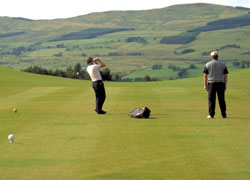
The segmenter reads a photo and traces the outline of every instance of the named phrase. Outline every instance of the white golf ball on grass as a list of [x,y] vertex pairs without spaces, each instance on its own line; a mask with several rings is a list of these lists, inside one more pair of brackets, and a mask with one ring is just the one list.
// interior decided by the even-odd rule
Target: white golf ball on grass
[[11,133],[8,137],[8,138],[10,142],[10,143],[14,143],[15,136],[12,134]]

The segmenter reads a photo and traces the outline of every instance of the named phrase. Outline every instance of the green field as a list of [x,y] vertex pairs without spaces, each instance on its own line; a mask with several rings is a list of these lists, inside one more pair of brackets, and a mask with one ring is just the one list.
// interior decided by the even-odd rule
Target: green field
[[[162,69],[157,70],[153,70],[152,67],[141,70],[138,70],[133,72],[128,75],[123,76],[123,80],[126,79],[131,79],[142,78],[142,79],[146,76],[148,76],[157,80],[168,80],[181,78],[177,74],[181,71],[174,71],[173,69],[169,69],[168,66],[163,66]],[[176,64],[175,66],[181,69],[187,69],[185,76],[185,78],[196,77],[202,76],[204,68],[204,64],[198,63],[200,64],[195,63],[195,69],[191,69],[188,67],[192,64],[185,63],[187,64],[183,64],[179,63],[181,64]],[[232,63],[227,63],[227,67],[229,70],[230,71],[239,70],[239,68],[233,66]]]
[[[44,179],[66,180],[70,179],[99,180],[152,180],[181,179],[245,180],[250,179],[250,145],[249,141],[250,131],[250,100],[249,85],[250,69],[234,71],[229,74],[228,88],[226,96],[229,118],[225,119],[221,118],[218,106],[216,110],[217,114],[213,120],[207,118],[207,95],[203,88],[202,77],[169,81],[130,83],[105,82],[107,98],[104,108],[109,114],[101,116],[94,113],[94,94],[91,86],[91,82],[30,74],[0,67],[0,169],[1,179],[11,180]],[[135,107],[143,107],[148,106],[152,112],[152,119],[133,119],[128,116],[128,112]],[[6,136],[12,133],[16,136],[15,143],[10,144]],[[13,108],[19,109],[17,115],[12,112]]]

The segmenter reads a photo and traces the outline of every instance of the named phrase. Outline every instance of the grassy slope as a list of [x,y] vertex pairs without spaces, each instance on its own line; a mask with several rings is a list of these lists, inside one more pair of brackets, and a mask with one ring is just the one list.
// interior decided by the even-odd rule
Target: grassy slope
[[[10,47],[13,42],[25,43],[28,42],[32,43],[39,42],[45,42],[60,36],[61,35],[89,28],[119,28],[123,27],[128,28],[135,28],[138,30],[149,31],[153,29],[157,31],[185,31],[198,26],[202,26],[211,21],[226,18],[244,15],[249,11],[239,10],[235,8],[227,6],[208,4],[196,4],[177,5],[159,9],[146,10],[140,11],[112,11],[97,13],[92,13],[87,15],[64,19],[63,19],[32,21],[19,20],[8,17],[0,17],[0,33],[24,31],[28,33],[23,35],[6,38],[1,39],[1,43],[8,44]],[[21,46],[19,44],[11,46]]]
[[[207,22],[223,18],[238,16],[245,14],[248,12],[243,10],[238,10],[234,7],[217,5],[212,4],[198,3],[194,4],[190,4],[178,5],[170,6],[165,8],[148,10],[136,11],[110,11],[97,13],[93,13],[86,15],[65,19],[46,20],[34,21],[17,20],[17,19],[6,17],[1,17],[0,19],[1,25],[0,29],[1,33],[7,31],[26,31],[30,32],[30,28],[39,31],[45,31],[49,32],[52,30],[60,30],[81,29],[81,27],[85,26],[85,28],[92,27],[132,27],[136,26],[140,29],[148,28],[152,25],[166,25],[170,30],[172,28],[168,27],[166,23],[171,23],[171,27],[175,29],[178,27],[173,27],[175,23],[180,25],[180,21],[182,26],[181,31],[184,27],[188,29],[198,23],[198,26]],[[188,25],[188,23],[182,24],[185,22],[193,22],[192,26]],[[162,29],[162,27],[156,27],[157,30]],[[195,24],[192,19],[196,20]]]
[[[205,57],[201,56],[201,52],[206,52],[231,44],[236,44],[242,47],[239,49],[227,49],[220,52],[220,60],[230,60],[234,59],[245,60],[249,61],[249,55],[240,55],[248,51],[249,33],[249,27],[243,27],[235,29],[207,32],[201,33],[196,41],[185,45],[163,45],[159,43],[162,37],[176,35],[189,29],[204,25],[210,21],[237,16],[241,16],[249,12],[231,7],[209,4],[197,4],[179,5],[158,9],[142,11],[113,11],[98,13],[93,13],[83,16],[66,19],[59,19],[47,21],[24,21],[6,17],[0,17],[0,33],[23,31],[28,32],[23,35],[6,38],[1,38],[0,49],[1,52],[12,52],[14,48],[21,46],[27,47],[38,42],[42,43],[39,47],[52,47],[49,49],[42,49],[31,52],[26,52],[21,56],[4,55],[0,57],[0,64],[18,69],[24,69],[32,65],[36,65],[44,67],[48,69],[64,69],[79,62],[83,62],[82,53],[92,56],[99,54],[102,59],[107,63],[112,72],[121,72],[124,74],[128,74],[135,70],[140,70],[149,68],[155,64],[163,64],[161,65],[195,63],[194,60],[206,60],[210,57]],[[82,40],[76,40],[53,42],[47,42],[50,40],[65,34],[78,31],[91,27],[102,28],[110,27],[113,28],[119,27],[136,28],[135,31],[108,34],[94,39]],[[140,36],[146,39],[149,44],[131,43],[126,43],[125,40],[129,37],[135,37]],[[178,55],[174,54],[174,51],[180,52],[190,48],[196,51],[190,54]],[[126,53],[137,52],[143,53],[143,57],[137,56],[127,56]],[[109,52],[115,52],[123,55],[116,57],[108,57]],[[65,48],[56,48],[57,45],[62,43],[68,47],[70,51]],[[166,77],[166,73],[157,72],[158,78]],[[62,52],[63,57],[55,57],[54,55]],[[138,77],[149,72],[138,72]],[[127,77],[134,77],[134,73]],[[73,48],[79,45],[79,49]]]
[[[94,97],[90,82],[28,74],[0,67],[0,152],[0,173],[2,179],[109,179],[132,179],[136,180],[159,179],[250,179],[249,151],[250,147],[248,138],[250,134],[249,128],[250,104],[249,83],[250,73],[249,69],[230,73],[227,93],[228,119],[221,119],[217,105],[217,114],[214,120],[207,120],[207,97],[203,89],[201,77],[183,80],[142,83],[122,83],[106,82],[107,100],[104,107],[109,111],[107,116],[99,116],[94,113]],[[152,119],[143,120],[131,119],[127,114],[131,108],[147,106],[152,110]],[[16,136],[15,144],[8,144],[7,135],[13,132]],[[15,106],[19,109],[17,114],[13,114],[12,110]]]

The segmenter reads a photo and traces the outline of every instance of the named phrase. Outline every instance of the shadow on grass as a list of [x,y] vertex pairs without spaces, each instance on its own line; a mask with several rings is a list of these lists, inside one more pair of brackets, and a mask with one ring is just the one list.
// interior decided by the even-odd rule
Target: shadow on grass
[[[101,116],[126,116],[132,119],[142,119],[143,121],[143,119],[147,120],[154,119],[161,119],[154,116],[152,118],[152,116],[149,118],[134,118],[129,116],[131,115],[124,113],[108,113],[104,115]],[[156,115],[168,115],[166,114],[153,114]]]

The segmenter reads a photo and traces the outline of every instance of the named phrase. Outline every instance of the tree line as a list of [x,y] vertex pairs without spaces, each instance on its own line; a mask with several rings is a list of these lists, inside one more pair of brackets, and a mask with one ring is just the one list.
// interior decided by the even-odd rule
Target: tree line
[[[45,75],[56,76],[66,78],[78,79],[85,80],[90,80],[90,77],[86,70],[82,69],[81,64],[79,63],[77,63],[74,67],[70,66],[65,70],[55,69],[57,70],[49,70],[40,66],[31,66],[23,70],[22,71],[30,73]],[[100,72],[104,81],[132,81],[134,80],[132,79],[122,79],[122,75],[121,75],[118,73],[111,73],[110,69],[108,68],[102,68]],[[151,78],[151,77],[147,75],[143,78],[137,78],[133,81],[158,81],[160,79],[155,78]]]
[[[57,70],[49,70],[40,66],[31,66],[23,70],[25,72],[33,73],[37,74],[46,75],[57,76],[66,78],[79,79],[86,80],[90,80],[89,74],[88,74],[86,70],[82,69],[81,64],[79,63],[77,63],[74,67],[70,66],[65,70],[55,69]],[[108,81],[117,81],[121,80],[121,76],[118,74],[112,74],[109,68],[105,68],[100,71],[102,76],[103,80]]]

